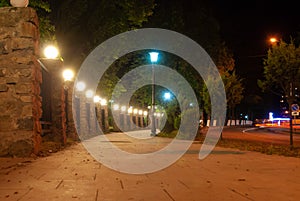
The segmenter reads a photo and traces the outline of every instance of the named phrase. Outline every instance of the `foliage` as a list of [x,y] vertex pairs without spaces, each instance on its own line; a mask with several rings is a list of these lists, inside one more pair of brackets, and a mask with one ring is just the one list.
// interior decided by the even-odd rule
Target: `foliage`
[[[147,27],[155,27],[169,29],[177,31],[187,35],[194,39],[208,51],[219,70],[222,75],[227,76],[226,80],[230,80],[231,73],[234,69],[234,61],[233,56],[227,47],[224,42],[220,42],[219,33],[218,34],[219,28],[216,22],[203,5],[197,3],[196,5],[187,3],[182,1],[171,2],[173,1],[160,0],[153,14],[145,25]],[[188,63],[175,55],[164,52],[160,52],[160,59],[159,64],[167,66],[175,70],[187,80],[193,89],[197,97],[201,107],[205,107],[205,111],[210,112],[210,100],[201,77],[195,69]],[[109,68],[114,68],[115,75],[120,79],[121,75],[136,67],[149,62],[144,56],[147,55],[147,51],[143,52],[142,51],[133,55],[127,55],[126,58],[122,58],[112,66]],[[137,106],[143,107],[150,105],[151,97],[151,88],[149,86],[139,90],[133,95],[131,103]],[[168,111],[168,117],[167,124],[164,131],[176,128],[180,113],[178,105],[172,105],[169,102]],[[101,81],[101,86],[105,86],[100,90],[103,92],[112,85],[102,85],[105,83]],[[243,96],[236,95],[233,99],[238,103]],[[156,95],[157,104],[163,104],[163,100],[159,100],[159,95]],[[185,9],[191,9],[195,12],[184,12]],[[230,89],[236,89],[231,86],[227,90],[230,95]],[[158,92],[160,88],[156,86],[157,90],[157,94],[161,94]],[[243,88],[238,92],[242,93]],[[122,68],[126,68],[126,70],[121,70]],[[193,18],[195,20],[189,20]],[[175,13],[171,15],[170,13]]]
[[234,70],[233,72],[224,76],[223,77],[223,81],[225,86],[226,96],[226,100],[228,109],[231,113],[230,115],[232,119],[234,116],[234,110],[236,106],[236,105],[240,104],[244,96],[243,97],[244,88],[242,83],[242,79],[237,75],[236,74]]
[[217,47],[212,50],[211,51],[210,55],[219,71],[219,73],[223,75],[228,74],[228,72],[230,72],[234,70],[235,66],[235,61],[232,54],[226,45],[225,42],[221,42]]
[[117,0],[119,1],[95,0],[91,1],[85,0],[66,0],[64,1],[57,2],[55,13],[55,21],[57,37],[59,43],[62,51],[62,55],[67,63],[79,68],[79,66],[89,52],[105,40],[120,33],[141,27],[148,19],[152,14],[155,5],[153,0],[147,0],[143,1],[137,0]]
[[300,47],[295,45],[292,39],[289,44],[281,40],[278,45],[273,45],[268,51],[267,57],[264,61],[264,80],[259,80],[258,84],[262,89],[264,91],[269,90],[279,95],[284,96],[289,96],[291,84],[298,85],[299,87],[300,73]]
[[177,131],[179,129],[181,122],[181,118],[179,114],[176,118],[175,116],[174,125],[174,127]]
[[0,0],[0,7],[10,6],[8,5],[10,5],[9,0]]
[[[242,83],[243,79],[239,78],[235,71],[235,62],[233,58],[233,54],[228,49],[224,42],[220,44],[220,47],[215,49],[212,53],[213,59],[215,64],[218,69],[224,84],[224,87],[226,95],[226,99],[227,107],[231,112],[231,116],[233,116],[232,112],[233,112],[236,106],[242,102],[243,96],[244,87]],[[207,114],[211,115],[211,104],[209,94],[207,88],[207,86],[203,86],[203,104],[204,110]],[[213,86],[213,80],[208,80],[208,85]]]

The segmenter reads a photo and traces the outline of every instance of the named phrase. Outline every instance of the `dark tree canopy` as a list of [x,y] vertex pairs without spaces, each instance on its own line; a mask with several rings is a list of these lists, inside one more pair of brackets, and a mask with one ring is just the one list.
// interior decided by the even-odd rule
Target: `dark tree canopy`
[[152,15],[154,7],[154,0],[147,0],[143,1],[137,0],[120,0],[116,1],[98,0],[66,0],[64,1],[57,1],[52,5],[55,9],[53,15],[53,19],[55,23],[57,39],[62,52],[62,54],[66,62],[71,64],[78,68],[88,53],[102,42],[111,37],[117,34],[140,27],[147,21],[149,16]]
[[267,57],[264,61],[264,80],[260,80],[258,84],[265,91],[269,90],[270,91],[281,96],[289,96],[291,89],[291,85],[299,86],[300,74],[300,47],[296,45],[292,39],[289,44],[281,40],[278,44],[274,45],[269,49]]

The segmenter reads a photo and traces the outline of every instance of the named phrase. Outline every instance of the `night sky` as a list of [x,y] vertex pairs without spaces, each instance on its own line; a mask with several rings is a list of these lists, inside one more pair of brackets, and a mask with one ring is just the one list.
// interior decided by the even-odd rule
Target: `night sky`
[[245,96],[252,94],[256,94],[260,96],[264,99],[264,103],[260,106],[268,110],[274,110],[278,109],[279,105],[278,97],[268,94],[263,94],[257,84],[257,79],[262,79],[263,65],[263,59],[266,54],[269,47],[268,38],[274,36],[287,42],[289,42],[290,36],[295,37],[297,36],[297,32],[300,32],[300,11],[295,1],[288,0],[284,1],[274,1],[266,0],[262,1],[256,0],[249,1],[227,0],[212,0],[214,15],[220,24],[221,34],[226,43],[233,52],[236,63],[236,68],[239,75],[246,80],[244,82],[246,89]]

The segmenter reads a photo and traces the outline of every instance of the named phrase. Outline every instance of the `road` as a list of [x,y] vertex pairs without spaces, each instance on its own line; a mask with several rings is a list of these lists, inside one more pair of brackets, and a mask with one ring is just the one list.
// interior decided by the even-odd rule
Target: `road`
[[[238,127],[240,128],[232,127],[225,127],[223,130],[223,138],[226,139],[236,139],[252,141],[260,142],[264,142],[276,144],[282,144],[289,145],[290,143],[290,136],[288,132],[279,128],[271,128],[247,127],[249,128],[243,127]],[[300,136],[299,131],[297,134],[293,134],[293,137],[294,145],[300,145]]]
[[[257,152],[241,151],[234,149],[215,147],[212,153],[203,160],[198,160],[198,154],[202,144],[195,142],[184,155],[171,166],[153,173],[132,175],[123,173],[113,170],[98,162],[87,151],[81,142],[47,157],[35,158],[0,158],[0,201],[38,201],[42,200],[53,201],[126,201],[130,200],[147,201],[202,201],[247,201],[251,200],[260,201],[270,200],[283,201],[298,201],[300,196],[300,159],[298,158],[262,154]],[[126,151],[137,153],[151,152],[161,148],[170,143],[171,139],[157,137],[140,142],[121,133],[106,134],[108,139],[118,147]],[[105,142],[101,141],[100,150],[106,149]],[[99,138],[89,139],[99,142]],[[126,162],[130,164],[130,160]]]

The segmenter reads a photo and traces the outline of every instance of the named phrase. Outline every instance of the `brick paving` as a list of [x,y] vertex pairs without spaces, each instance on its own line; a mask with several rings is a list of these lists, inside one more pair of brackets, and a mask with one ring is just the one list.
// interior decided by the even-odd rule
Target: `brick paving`
[[[0,201],[18,200],[23,201],[28,200],[67,201],[71,200],[98,201],[120,201],[131,200],[148,201],[156,200],[165,201],[232,200],[242,201],[247,200],[300,200],[300,159],[296,158],[262,154],[254,152],[248,152],[217,147],[206,159],[200,161],[197,157],[201,144],[195,142],[183,157],[169,167],[157,172],[149,174],[134,175],[117,172],[106,167],[95,160],[85,149],[82,144],[78,143],[59,152],[54,153],[47,157],[35,158],[0,158]],[[114,133],[107,135],[110,140],[114,141],[116,145],[126,150],[137,151],[136,141],[123,134]],[[144,142],[142,152],[160,148],[169,143],[170,139],[156,137],[151,143]]]

